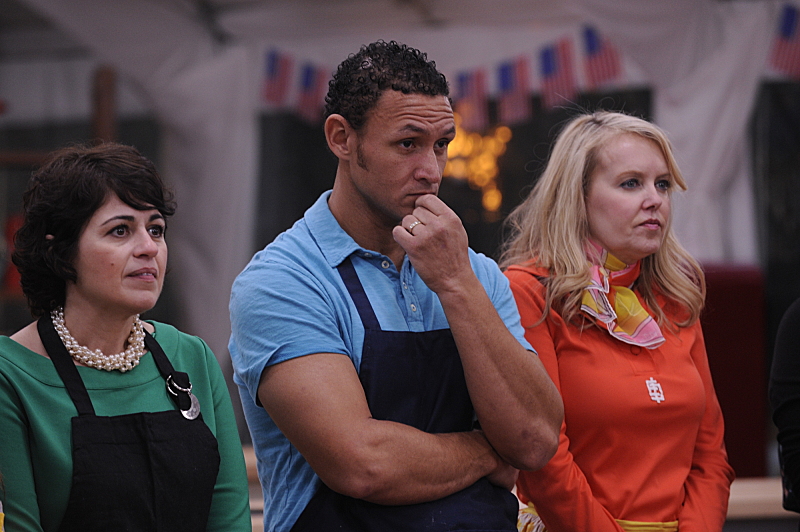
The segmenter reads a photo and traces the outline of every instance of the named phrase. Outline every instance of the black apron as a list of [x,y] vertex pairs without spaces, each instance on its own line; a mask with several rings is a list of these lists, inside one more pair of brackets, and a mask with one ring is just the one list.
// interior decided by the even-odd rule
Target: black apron
[[[339,266],[339,272],[357,308],[365,329],[365,336],[359,375],[373,418],[403,423],[429,433],[463,432],[473,430],[474,412],[454,339],[449,329],[421,332],[383,331],[349,258]],[[336,493],[322,483],[293,527],[291,532],[361,531],[365,532],[406,531],[501,531],[516,532],[518,505],[516,498],[506,489],[493,485],[483,478],[471,486],[437,501],[409,505],[391,506],[375,504]]]
[[[179,390],[192,388],[187,374],[175,371],[160,346],[150,334],[146,333],[145,342],[160,371],[171,387],[168,391],[180,410],[104,417],[96,416],[86,388],[72,359],[55,331],[50,316],[46,314],[40,318],[37,325],[40,337],[79,414],[72,418],[72,446],[73,468],[72,484],[67,507],[59,532],[122,531],[176,531],[197,532],[206,530],[209,512],[220,461],[216,439],[195,409],[199,407],[193,395]],[[197,417],[190,420],[184,414]]]

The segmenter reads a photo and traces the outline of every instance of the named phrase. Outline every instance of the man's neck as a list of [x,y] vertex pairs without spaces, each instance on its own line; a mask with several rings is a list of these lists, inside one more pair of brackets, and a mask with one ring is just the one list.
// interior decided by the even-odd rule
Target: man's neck
[[343,194],[341,189],[337,189],[337,183],[335,183],[328,204],[332,214],[344,231],[353,238],[356,243],[363,248],[375,251],[389,257],[399,272],[406,252],[394,239],[392,232],[395,225],[389,221],[376,216],[372,210],[362,205],[352,205],[346,201],[347,194]]

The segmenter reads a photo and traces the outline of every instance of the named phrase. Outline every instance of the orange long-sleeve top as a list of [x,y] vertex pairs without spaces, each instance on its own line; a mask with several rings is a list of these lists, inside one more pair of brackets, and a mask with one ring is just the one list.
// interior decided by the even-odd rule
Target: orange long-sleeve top
[[665,342],[654,350],[622,343],[600,327],[579,328],[566,322],[552,309],[545,321],[537,325],[545,307],[545,289],[536,276],[547,277],[547,270],[512,265],[506,272],[529,340],[563,397],[565,413],[557,453],[539,472],[521,472],[517,486],[521,501],[533,503],[549,532],[623,532],[615,520],[662,522],[678,520],[680,532],[721,532],[725,520],[730,486],[735,474],[728,463],[723,441],[724,429],[722,415],[711,378],[700,321],[674,332],[662,326]]

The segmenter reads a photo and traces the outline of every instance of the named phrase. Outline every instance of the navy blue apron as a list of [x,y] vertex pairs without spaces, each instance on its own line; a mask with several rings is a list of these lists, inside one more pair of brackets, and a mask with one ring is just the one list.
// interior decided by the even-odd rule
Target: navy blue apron
[[[456,345],[449,329],[420,332],[382,331],[349,257],[338,268],[365,327],[365,336],[359,375],[372,416],[377,419],[403,423],[429,433],[467,432],[474,428],[474,412]],[[493,485],[483,478],[471,486],[437,501],[409,505],[391,506],[375,504],[336,493],[322,483],[293,527],[292,532],[355,531],[372,532],[399,531],[499,531],[516,532],[518,501],[507,489]]]
[[97,416],[78,370],[54,328],[49,314],[44,314],[37,323],[40,337],[79,414],[72,418],[72,444],[73,472],[71,490],[66,510],[58,532],[95,532],[108,531],[145,532],[174,531],[205,532],[220,461],[217,441],[197,411],[198,406],[192,395],[179,390],[191,388],[187,374],[175,371],[160,346],[150,334],[146,333],[145,342],[161,373],[170,385],[174,401],[179,409],[153,413],[140,413],[116,416]]

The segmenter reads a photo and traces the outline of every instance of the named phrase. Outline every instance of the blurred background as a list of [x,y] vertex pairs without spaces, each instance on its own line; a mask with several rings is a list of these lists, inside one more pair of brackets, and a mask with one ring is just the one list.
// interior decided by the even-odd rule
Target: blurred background
[[[552,141],[567,118],[582,110],[618,109],[652,120],[668,131],[690,190],[675,197],[674,223],[681,241],[708,271],[709,297],[703,319],[711,366],[726,421],[726,440],[736,480],[727,530],[797,530],[797,518],[781,510],[774,428],[767,413],[766,384],[774,335],[782,313],[800,294],[800,2],[777,0],[561,0],[0,0],[0,334],[10,334],[30,321],[9,256],[12,235],[20,220],[21,198],[28,176],[48,151],[69,143],[113,140],[134,145],[155,162],[176,193],[179,209],[169,229],[170,269],[162,301],[147,317],[169,322],[208,341],[230,378],[228,300],[231,283],[252,255],[295,221],[333,181],[336,164],[322,136],[322,104],[332,70],[350,53],[372,40],[397,40],[425,51],[449,79],[460,130],[451,148],[440,196],[462,217],[474,249],[496,258],[504,216],[527,194],[546,162]],[[240,416],[242,439],[250,439]]]

